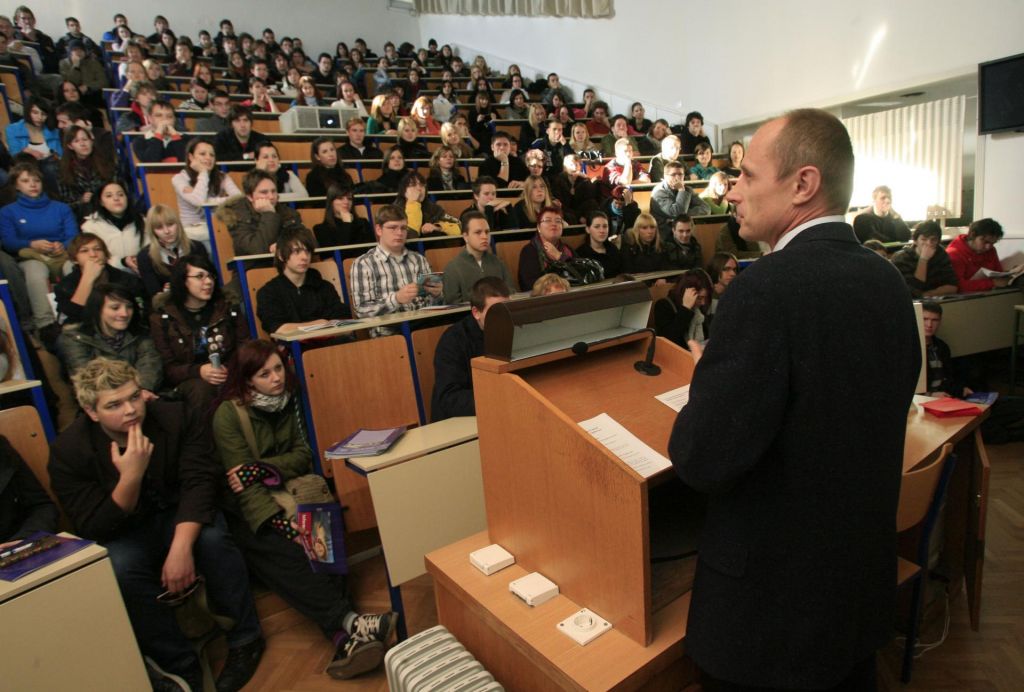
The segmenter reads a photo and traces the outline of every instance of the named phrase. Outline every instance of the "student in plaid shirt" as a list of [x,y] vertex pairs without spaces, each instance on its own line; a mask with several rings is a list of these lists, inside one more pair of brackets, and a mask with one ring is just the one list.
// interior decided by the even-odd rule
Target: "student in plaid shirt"
[[[424,256],[406,248],[407,230],[407,219],[403,210],[395,206],[385,206],[375,214],[374,224],[378,245],[357,259],[352,268],[352,304],[357,317],[372,317],[402,311],[409,311],[440,303],[442,288],[440,281],[423,287],[427,295],[421,295],[417,282],[417,276],[431,273],[430,265]],[[372,331],[374,336],[389,334],[394,330],[377,328]]]

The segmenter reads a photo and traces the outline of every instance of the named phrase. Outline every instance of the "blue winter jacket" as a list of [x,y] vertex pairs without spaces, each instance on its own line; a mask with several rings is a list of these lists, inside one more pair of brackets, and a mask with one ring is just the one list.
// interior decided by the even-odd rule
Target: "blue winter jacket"
[[[30,139],[25,122],[21,120],[7,126],[5,130],[7,145],[11,155],[19,153],[29,145]],[[55,129],[43,128],[44,140],[52,153],[59,157],[63,154],[60,132]]]

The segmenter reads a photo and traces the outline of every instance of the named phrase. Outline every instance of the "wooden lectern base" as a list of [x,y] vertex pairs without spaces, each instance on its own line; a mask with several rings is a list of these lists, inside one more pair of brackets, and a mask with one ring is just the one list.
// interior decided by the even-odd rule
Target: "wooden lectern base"
[[698,678],[697,668],[684,654],[683,644],[690,597],[688,592],[654,613],[654,640],[646,648],[614,629],[582,647],[556,629],[557,624],[585,605],[575,603],[563,595],[535,608],[526,605],[508,590],[508,582],[527,574],[518,563],[490,576],[485,576],[470,564],[468,554],[491,543],[485,531],[426,555],[427,568],[434,580],[438,618],[507,690],[535,692],[542,690],[680,690]]

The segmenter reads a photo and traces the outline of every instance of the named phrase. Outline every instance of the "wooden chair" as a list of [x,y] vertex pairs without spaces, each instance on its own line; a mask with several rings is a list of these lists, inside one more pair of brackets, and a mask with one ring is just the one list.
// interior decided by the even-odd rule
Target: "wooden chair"
[[[53,502],[61,508],[52,490],[47,466],[49,455],[49,446],[38,411],[34,407],[26,405],[0,410],[0,434],[6,438],[32,471]],[[70,526],[65,514],[60,510],[60,526],[66,528]]]
[[426,420],[431,422],[431,400],[435,381],[434,362],[434,354],[438,343],[442,335],[450,326],[448,324],[412,331],[412,340],[418,381],[423,402]]
[[639,189],[633,191],[633,201],[637,203],[641,211],[647,213],[650,209],[650,204],[652,192],[652,189]]
[[942,448],[936,459],[921,468],[904,474],[901,482],[897,514],[897,532],[903,532],[920,525],[920,535],[917,542],[916,562],[897,557],[897,584],[900,588],[913,580],[910,614],[908,619],[901,678],[904,683],[910,682],[914,650],[917,640],[920,614],[927,577],[929,544],[931,534],[939,514],[956,459],[952,454],[952,444],[947,443]]
[[227,284],[230,280],[231,275],[230,264],[231,260],[235,257],[235,251],[232,239],[226,224],[217,219],[215,215],[212,218],[212,241],[216,247],[219,261],[222,283]]
[[[530,242],[530,238],[526,240],[508,241],[503,241],[496,244],[495,249],[497,255],[509,270],[511,276],[518,281],[518,273],[519,259],[522,249]],[[530,291],[531,286],[520,286],[520,290]]]
[[716,244],[719,234],[726,224],[718,223],[703,223],[696,221],[692,225],[693,229],[693,233],[701,247],[704,269],[708,267],[712,258],[716,251]]
[[424,254],[431,268],[435,272],[443,272],[447,264],[453,259],[462,251],[463,247],[462,245],[455,247],[431,247],[425,250]]
[[[419,425],[419,416],[405,339],[400,334],[380,338],[312,349],[303,353],[306,389],[318,443],[323,450],[362,427],[375,428]],[[339,500],[346,509],[344,517],[346,531],[353,532],[376,526],[376,521],[365,476],[345,468],[342,474],[335,474],[336,490]]]

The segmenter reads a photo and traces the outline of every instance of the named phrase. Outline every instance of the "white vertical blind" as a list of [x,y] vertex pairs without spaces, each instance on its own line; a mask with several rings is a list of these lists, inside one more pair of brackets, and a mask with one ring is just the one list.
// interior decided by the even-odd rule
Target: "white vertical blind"
[[587,18],[610,18],[614,16],[614,0],[412,0],[416,11],[423,14],[474,15],[538,17],[545,16]]
[[842,119],[852,139],[856,163],[854,191],[851,204],[861,206],[870,204],[872,190],[879,185],[887,185],[893,189],[893,207],[907,220],[926,219],[929,206],[943,206],[951,216],[960,216],[961,209],[964,121],[966,96],[950,98],[856,117]]

